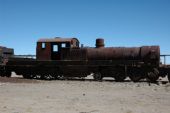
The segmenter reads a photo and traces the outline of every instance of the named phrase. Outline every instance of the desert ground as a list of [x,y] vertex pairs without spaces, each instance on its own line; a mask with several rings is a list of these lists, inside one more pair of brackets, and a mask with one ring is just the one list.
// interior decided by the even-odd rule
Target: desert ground
[[148,83],[144,81],[136,83],[130,82],[132,81],[127,80],[123,83],[117,82],[111,79],[105,80],[103,82],[99,82],[91,80],[90,78],[86,80],[54,80],[50,81],[40,80],[29,80],[18,77],[14,76],[11,78],[4,78],[0,77],[0,113],[170,113],[170,83],[168,83],[166,78],[159,81],[158,84]]

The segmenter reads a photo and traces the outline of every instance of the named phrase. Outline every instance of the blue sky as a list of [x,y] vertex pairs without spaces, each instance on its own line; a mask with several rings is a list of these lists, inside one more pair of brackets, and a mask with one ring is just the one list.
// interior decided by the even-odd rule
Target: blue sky
[[39,38],[65,37],[77,37],[80,41],[82,43],[87,46],[95,46],[95,38],[101,37],[105,39],[105,46],[131,46],[154,45],[160,45],[162,54],[170,54],[170,0],[0,0],[0,45],[9,47],[14,48],[16,54],[35,54],[36,42]]

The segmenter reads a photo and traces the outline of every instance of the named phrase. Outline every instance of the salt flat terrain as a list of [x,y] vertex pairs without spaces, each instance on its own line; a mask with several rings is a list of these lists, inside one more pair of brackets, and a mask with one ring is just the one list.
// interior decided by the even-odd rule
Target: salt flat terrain
[[0,113],[170,113],[170,83],[162,84],[161,81],[159,85],[155,84],[148,84],[147,82],[143,82],[135,83],[128,81],[122,83],[111,80],[100,82],[89,80],[81,81],[83,80],[55,80],[51,81],[37,80],[29,80],[16,77],[11,78],[0,78]]

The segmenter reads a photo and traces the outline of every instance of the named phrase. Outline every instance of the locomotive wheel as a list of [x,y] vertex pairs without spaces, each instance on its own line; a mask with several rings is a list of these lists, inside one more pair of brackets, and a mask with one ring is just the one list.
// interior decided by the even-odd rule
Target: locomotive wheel
[[102,77],[101,73],[97,72],[98,73],[94,73],[93,76],[94,80],[97,81],[101,81],[103,77]]
[[114,78],[116,82],[123,82],[124,81],[126,77],[124,73],[117,72],[119,73],[115,74]]
[[142,74],[139,69],[132,69],[129,74],[130,74],[129,77],[133,82],[137,82],[141,80],[142,78]]
[[32,74],[34,75],[31,75],[31,79],[32,79],[36,78],[36,74]]
[[56,74],[54,77],[54,80],[59,80],[59,78]]
[[138,74],[132,74],[132,72],[130,76],[129,74],[129,78],[134,82],[137,82],[141,80],[142,79],[142,75]]
[[154,68],[153,67],[152,71],[148,72],[147,77],[147,79],[151,82],[156,82],[157,81],[159,77],[159,73],[158,69]]
[[3,73],[0,74],[1,77],[5,77],[5,74]]
[[3,77],[5,76],[1,74],[0,76]]
[[11,74],[11,72],[6,72],[5,76],[7,77],[11,77],[12,72]]
[[53,79],[52,75],[46,74],[48,75],[43,75],[42,74],[41,79],[48,80],[52,80]]
[[64,79],[64,76],[62,75],[58,75],[54,76],[55,81],[56,80],[60,80]]
[[34,78],[36,79],[40,79],[42,77],[38,74],[36,74]]
[[5,77],[5,69],[2,67],[0,67],[0,75],[1,77]]
[[43,80],[45,79],[45,75],[40,75],[40,79]]

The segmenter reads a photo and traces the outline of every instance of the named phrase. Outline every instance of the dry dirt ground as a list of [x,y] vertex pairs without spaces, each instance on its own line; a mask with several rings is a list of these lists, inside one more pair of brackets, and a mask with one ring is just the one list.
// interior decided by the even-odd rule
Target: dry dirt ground
[[69,80],[65,81],[61,80],[52,81],[32,80],[28,80],[16,77],[11,78],[0,78],[0,113],[170,113],[170,83],[166,83],[166,79],[164,80],[166,84],[162,84],[161,81],[159,85],[155,84],[148,84],[147,82],[143,82],[135,83],[128,81],[121,83],[115,82],[111,80],[101,82],[97,82],[90,80],[80,81],[82,80]]

